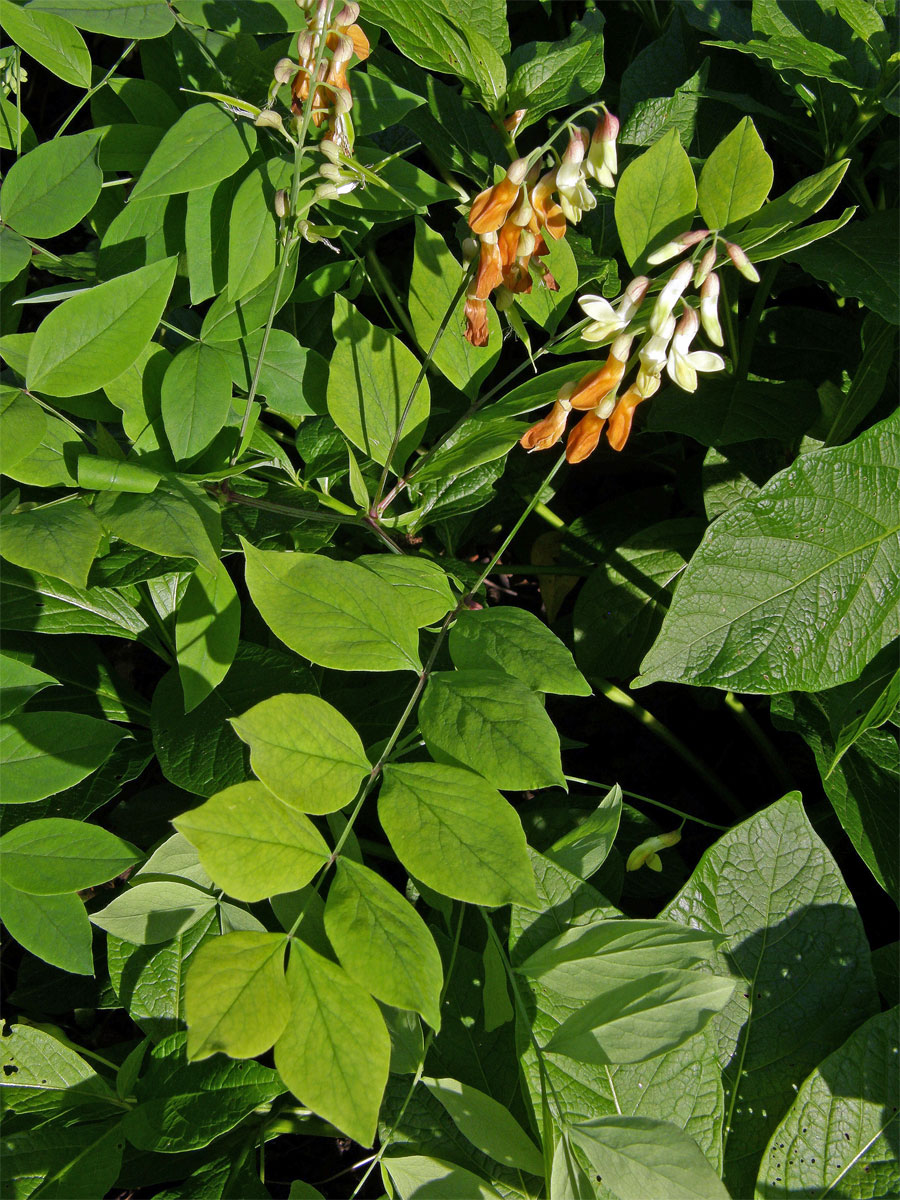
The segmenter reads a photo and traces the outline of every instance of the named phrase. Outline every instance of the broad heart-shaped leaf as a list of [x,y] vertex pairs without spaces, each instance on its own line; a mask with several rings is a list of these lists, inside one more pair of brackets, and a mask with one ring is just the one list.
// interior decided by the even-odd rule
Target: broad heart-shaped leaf
[[436,1200],[459,1200],[464,1197],[468,1200],[499,1200],[501,1194],[486,1180],[458,1164],[426,1155],[398,1156],[386,1155],[382,1163],[400,1200],[414,1200],[418,1197],[432,1197]]
[[29,55],[67,83],[86,89],[91,85],[91,58],[83,38],[69,22],[51,13],[26,10],[8,0],[1,0],[0,5],[0,21],[7,36]]
[[715,148],[705,162],[698,182],[698,204],[703,219],[711,229],[721,230],[730,224],[742,220],[758,210],[766,199],[771,188],[774,175],[773,165],[750,117],[745,117]]
[[215,907],[215,897],[208,891],[173,880],[140,882],[123,891],[103,909],[91,916],[92,923],[121,939],[140,946],[152,945],[167,941],[189,929]]
[[500,670],[468,670],[431,674],[419,707],[420,728],[432,757],[469,767],[482,775],[495,787],[514,790],[566,785],[561,767],[558,735],[539,698],[527,685]]
[[[420,371],[419,364],[404,344],[387,331],[373,325],[338,293],[335,298],[333,326],[336,348],[331,358],[327,397],[328,409],[336,424],[352,443],[381,465],[385,463],[394,437]],[[428,383],[424,378],[418,387],[391,465],[398,473],[421,437],[431,408]]]
[[446,573],[439,563],[423,557],[400,556],[380,554],[359,556],[354,562],[371,570],[380,578],[400,590],[419,626],[431,625],[441,619],[455,603]]
[[188,1026],[187,1055],[190,1060],[204,1059],[220,1051],[234,1058],[254,1058],[269,1049],[283,1032],[291,1013],[290,999],[284,977],[283,960],[287,939],[284,935],[264,932],[238,931],[216,938],[202,946],[192,960],[185,990],[186,1018]]
[[101,387],[115,379],[131,366],[150,341],[162,315],[174,281],[177,259],[173,257],[159,261],[86,290],[62,302],[42,321],[35,334],[28,357],[27,384],[29,389],[61,397],[80,395]]
[[623,250],[629,263],[633,266],[644,259],[648,251],[657,248],[690,226],[698,199],[692,167],[676,130],[672,130],[625,168],[616,188],[615,219]]
[[255,147],[256,130],[246,122],[241,122],[213,103],[202,103],[189,108],[167,132],[155,150],[134,187],[131,198],[161,196],[191,191],[196,188],[203,188],[227,178],[236,172],[247,160]]
[[89,570],[103,537],[102,527],[89,507],[76,497],[66,502],[32,509],[5,517],[0,552],[5,559],[20,566],[63,579],[77,587],[86,588]]
[[212,574],[218,574],[219,564],[220,517],[218,507],[200,486],[171,475],[159,484],[151,494],[116,492],[102,493],[94,503],[94,511],[108,532],[133,545],[160,555],[173,558],[192,557]]
[[184,711],[189,712],[202,702],[223,679],[231,667],[238,644],[241,614],[239,598],[224,563],[220,560],[215,575],[199,565],[188,583],[176,613],[176,644],[179,674],[184,695]]
[[126,731],[116,725],[77,713],[61,712],[45,713],[17,713],[0,727],[0,764],[3,770],[3,804],[30,803],[55,794],[77,783],[99,767],[108,757]]
[[94,975],[91,947],[92,939],[90,922],[83,903],[74,892],[45,896],[38,896],[17,891],[4,879],[0,879],[0,919],[10,935],[23,947],[38,958],[68,972],[85,975]]
[[857,910],[834,861],[809,824],[795,792],[729,831],[704,854],[691,879],[662,914],[677,923],[726,935],[728,941],[715,954],[715,968],[744,980],[716,1023],[726,1096],[724,1139],[725,1183],[733,1196],[750,1196],[762,1153],[772,1132],[794,1100],[797,1082],[878,1008],[866,937]]
[[300,941],[293,940],[286,979],[293,1009],[290,1022],[275,1046],[275,1063],[283,1081],[300,1101],[365,1147],[371,1145],[375,1136],[378,1114],[389,1071],[390,1039],[377,1005],[362,987],[337,965],[327,960]]
[[111,879],[138,861],[142,856],[138,849],[99,826],[62,818],[50,818],[33,821],[18,826],[0,838],[0,851],[5,881],[19,890],[41,895],[81,890]]
[[325,931],[346,973],[379,1000],[394,1007],[419,1012],[436,1031],[441,1027],[439,1001],[443,977],[441,959],[431,933],[411,904],[394,888],[373,871],[342,856],[338,860],[336,877],[331,885],[324,912]]
[[363,745],[355,729],[333,706],[316,696],[305,694],[282,694],[267,699],[230,721],[238,736],[250,746],[250,760],[253,771],[272,793],[287,804],[306,812],[320,814],[333,812],[343,807],[353,799],[364,776],[371,770]]
[[97,131],[90,130],[83,133],[51,140],[36,147],[12,165],[0,190],[4,219],[14,230],[27,237],[44,239],[56,236],[78,224],[93,207],[100,193],[103,173],[97,163]]
[[487,310],[489,341],[484,347],[472,346],[464,336],[465,320],[464,316],[465,296],[460,296],[448,320],[447,311],[463,279],[463,271],[441,235],[437,234],[420,218],[416,218],[415,250],[409,292],[410,317],[421,352],[428,354],[441,326],[445,322],[443,331],[432,356],[434,367],[470,398],[476,397],[481,382],[492,368],[502,350],[500,322],[491,304]]
[[694,1141],[674,1124],[645,1117],[614,1116],[573,1125],[570,1131],[573,1141],[579,1146],[607,1187],[621,1200],[646,1200],[651,1196],[674,1200],[728,1200],[729,1194],[717,1174]]
[[508,607],[495,607],[476,611],[463,609],[457,617],[450,634],[449,645],[454,664],[461,669],[495,667],[520,680],[536,691],[582,696],[591,695],[591,687],[576,667],[570,652],[539,618],[525,610]]
[[761,489],[758,495],[734,506],[712,525],[682,577],[658,638],[643,663],[638,686],[664,679],[759,693],[828,688],[852,679],[896,633],[900,604],[900,573],[897,554],[900,532],[900,416],[894,415],[847,445],[803,455]]
[[471,1086],[452,1078],[426,1078],[422,1081],[428,1089],[443,1105],[460,1131],[478,1150],[504,1165],[520,1169],[541,1177],[544,1171],[543,1156],[541,1152],[506,1108],[491,1097]]
[[372,572],[347,561],[336,562],[321,555],[260,551],[242,539],[246,562],[246,583],[252,599],[270,630],[289,647],[316,664],[341,670],[389,671],[406,669],[419,670],[417,626],[400,590],[373,576]]
[[185,1033],[178,1033],[164,1039],[154,1048],[135,1089],[138,1102],[126,1118],[124,1129],[129,1141],[139,1149],[175,1153],[201,1148],[236,1125],[261,1105],[271,1101],[284,1090],[276,1071],[255,1062],[234,1062],[222,1057],[191,1063],[185,1060]]
[[827,1195],[837,1180],[840,1196],[895,1195],[900,1184],[900,1169],[897,1164],[896,1131],[898,1103],[898,1009],[874,1015],[851,1034],[847,1041],[823,1060],[801,1086],[791,1106],[771,1138],[761,1164],[754,1195],[759,1200],[778,1194]]
[[232,381],[228,361],[218,348],[199,342],[191,342],[177,353],[166,368],[161,391],[161,413],[167,438],[176,462],[188,461],[198,456],[210,443],[223,427],[230,413],[232,396]]
[[412,875],[443,895],[473,903],[497,907],[512,901],[532,908],[536,903],[534,881],[521,823],[514,809],[482,777],[456,767],[431,763],[387,765],[378,802],[379,819],[397,856]]
[[0,717],[7,717],[19,710],[31,697],[49,686],[57,684],[57,680],[44,672],[20,660],[0,653]]
[[237,899],[253,902],[277,893],[295,890],[305,885],[328,859],[330,850],[322,837],[306,816],[276,798],[261,783],[250,782],[226,788],[198,807],[175,819],[174,826],[197,847],[204,868],[217,885]]

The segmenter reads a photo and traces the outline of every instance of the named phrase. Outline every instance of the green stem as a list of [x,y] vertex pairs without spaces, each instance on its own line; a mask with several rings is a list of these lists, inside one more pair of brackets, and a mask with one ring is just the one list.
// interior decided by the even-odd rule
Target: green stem
[[779,260],[773,259],[765,265],[760,281],[756,288],[750,310],[746,319],[743,323],[741,342],[740,359],[736,362],[735,378],[742,381],[747,378],[758,327],[766,304],[769,298],[780,264]]
[[725,802],[731,811],[742,818],[744,811],[739,800],[729,787],[665,725],[619,688],[605,680],[596,680],[595,685],[597,691],[625,711],[668,746],[705,781],[708,787]]
[[[664,803],[626,789],[620,788],[623,795],[665,810],[681,818],[706,827],[725,832],[729,830],[732,826],[724,826],[703,820]],[[614,785],[567,775],[565,777],[568,782],[590,787],[609,792]]]
[[121,55],[98,83],[89,88],[53,136],[53,140],[62,135],[74,118],[96,93],[105,85],[125,59],[136,46],[136,41],[130,41]]
[[219,488],[220,493],[227,502],[240,504],[245,506],[301,519],[321,523],[364,526],[365,522],[356,513],[348,516],[336,513],[325,513],[318,510],[310,510],[268,501],[234,492],[229,489]]
[[[388,300],[395,316],[413,343],[417,344],[417,339],[409,317],[402,305],[386,273],[374,248],[367,251],[366,260],[370,274],[375,277]],[[362,261],[352,248],[348,246],[351,252],[362,266]]]
[[744,731],[755,745],[771,768],[780,786],[786,791],[792,790],[794,782],[781,757],[767,735],[741,701],[734,693],[729,691],[725,695],[725,705],[732,712]]
[[16,152],[17,158],[21,156],[22,142],[22,121],[21,100],[19,80],[20,80],[20,71],[21,53],[20,49],[17,45],[15,48],[15,67],[17,84],[16,91]]
[[555,529],[560,529],[565,528],[565,522],[560,518],[544,503],[538,503],[535,507],[535,513],[548,523]]
[[728,347],[728,351],[735,368],[740,361],[740,345],[737,335],[731,305],[728,297],[727,278],[722,274],[720,281],[722,296],[722,302],[720,308],[723,317],[725,338]]

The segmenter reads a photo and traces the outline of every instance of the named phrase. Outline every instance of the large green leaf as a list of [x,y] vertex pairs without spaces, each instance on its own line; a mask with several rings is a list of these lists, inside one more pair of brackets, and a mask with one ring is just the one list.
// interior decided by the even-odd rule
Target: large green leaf
[[325,930],[346,973],[381,1001],[397,1008],[419,1012],[436,1031],[441,1027],[439,1003],[443,974],[440,956],[432,936],[424,922],[407,900],[376,873],[344,856],[338,860],[337,875],[330,888],[324,913]]
[[125,733],[121,727],[82,714],[58,712],[52,713],[17,713],[0,727],[0,762],[3,768],[4,782],[2,799],[5,804],[30,803],[54,794],[79,782],[102,764]]
[[451,1078],[425,1078],[423,1081],[428,1089],[443,1105],[460,1131],[476,1148],[504,1165],[520,1169],[540,1177],[544,1172],[543,1157],[538,1148],[506,1108],[491,1097],[471,1086]]
[[282,694],[265,700],[230,722],[240,738],[250,746],[250,761],[255,774],[276,797],[303,811],[317,814],[333,812],[343,807],[353,799],[364,776],[371,769],[361,741],[352,725],[332,706],[318,697],[307,694]]
[[18,890],[41,895],[81,890],[108,881],[135,864],[142,854],[133,846],[99,826],[62,818],[51,818],[33,821],[18,826],[0,838],[0,852],[5,880]]
[[648,251],[656,248],[690,227],[697,200],[697,192],[692,167],[676,130],[672,130],[624,169],[616,190],[615,217],[623,251],[632,267],[644,258]]
[[400,591],[412,611],[419,626],[430,625],[440,620],[454,604],[454,598],[446,573],[438,562],[422,557],[400,556],[382,554],[360,556],[354,561],[368,569]]
[[168,941],[190,929],[215,907],[215,899],[211,892],[173,879],[142,881],[122,892],[103,909],[91,916],[91,922],[116,937],[140,946],[146,946]]
[[90,568],[103,537],[102,527],[93,512],[78,498],[66,502],[35,508],[5,517],[0,552],[5,559],[20,566],[61,578],[77,587],[86,588]]
[[520,680],[536,691],[585,696],[591,693],[590,686],[575,666],[571,653],[557,637],[534,615],[522,609],[500,606],[479,610],[461,610],[451,631],[449,645],[454,664],[461,669],[495,667]]
[[10,1194],[34,1196],[38,1200],[70,1200],[105,1195],[114,1183],[120,1169],[124,1144],[120,1120],[85,1122],[67,1126],[61,1123],[48,1123],[39,1130],[12,1131],[8,1141],[4,1139],[4,1182],[7,1187],[17,1189]]
[[143,170],[132,192],[132,198],[162,196],[190,191],[217,183],[235,173],[247,160],[255,147],[256,137],[255,129],[246,123],[240,123],[231,115],[215,104],[203,103],[190,107],[166,133]]
[[299,1100],[363,1145],[371,1145],[375,1137],[377,1118],[388,1076],[390,1053],[390,1039],[377,1005],[362,987],[339,967],[325,959],[302,942],[294,940],[286,976],[292,1004],[292,1019],[275,1046],[275,1063],[284,1082]]
[[604,17],[596,10],[586,12],[582,19],[573,23],[567,37],[557,42],[531,42],[517,47],[512,56],[513,71],[508,88],[505,103],[508,113],[523,107],[526,111],[521,128],[540,120],[549,112],[564,106],[569,107],[597,94],[605,75],[603,31]]
[[177,353],[166,369],[161,392],[161,413],[168,441],[176,462],[185,462],[197,457],[210,443],[223,427],[231,411],[232,391],[231,372],[226,358],[218,348],[199,342],[191,342]]
[[17,891],[5,880],[0,880],[0,917],[8,932],[20,945],[37,957],[65,971],[77,974],[90,975],[94,973],[91,949],[92,940],[90,922],[82,901],[73,892],[56,895],[38,896]]
[[698,184],[698,204],[704,220],[711,229],[721,230],[757,211],[766,199],[771,188],[774,175],[773,164],[751,119],[745,116],[732,131],[719,143],[708,157],[701,172]]
[[162,37],[172,29],[175,21],[174,14],[163,0],[31,0],[30,9],[55,13],[80,28],[107,36],[129,39],[154,39]]
[[214,576],[200,565],[188,583],[176,613],[176,644],[179,674],[184,695],[184,709],[186,713],[197,707],[224,678],[231,667],[238,644],[241,614],[239,598],[224,563],[220,561]]
[[900,1183],[900,1168],[897,1163],[898,1071],[897,1008],[873,1016],[852,1033],[848,1040],[821,1062],[801,1086],[791,1106],[771,1138],[761,1164],[754,1194],[758,1200],[785,1194],[827,1195],[837,1183],[836,1196],[886,1196],[897,1193]]
[[284,643],[314,663],[340,670],[384,671],[420,668],[417,651],[418,635],[414,616],[399,590],[352,562],[337,562],[320,555],[260,551],[242,540],[246,561],[246,581],[250,595],[267,625]]
[[20,709],[33,695],[58,682],[53,677],[23,661],[0,653],[0,717],[7,717]]
[[[294,417],[308,416],[324,410],[328,365],[319,354],[300,345],[295,337],[285,330],[276,328],[270,331],[256,393],[266,398],[268,407],[280,413]],[[217,348],[226,359],[234,382],[249,393],[262,344],[262,331],[239,341],[217,344]]]
[[162,315],[173,284],[177,262],[176,258],[168,258],[84,291],[64,301],[43,320],[37,330],[29,353],[27,379],[29,389],[65,397],[79,395],[103,386],[120,376],[137,358],[150,341]]
[[429,763],[388,765],[378,802],[379,819],[400,861],[415,877],[442,894],[472,903],[497,906],[513,901],[532,907],[535,903],[534,882],[521,824],[513,808],[482,777],[455,767]]
[[14,230],[27,237],[48,238],[56,236],[70,229],[81,221],[93,207],[100,192],[102,172],[97,163],[97,132],[89,130],[83,133],[59,138],[39,145],[12,165],[0,190],[4,219]]
[[[413,355],[401,341],[385,330],[373,325],[341,296],[335,296],[333,330],[336,347],[331,359],[327,397],[328,409],[334,421],[351,442],[380,464],[384,464],[419,373],[419,366]],[[420,439],[430,410],[428,381],[422,380],[409,411],[392,465],[398,472]]]
[[558,735],[539,698],[526,684],[500,670],[468,669],[452,672],[435,672],[430,677],[419,707],[420,729],[432,756],[447,762],[465,765],[482,775],[495,787],[518,790],[565,784],[561,766]]
[[[463,278],[463,271],[444,239],[420,219],[416,218],[415,250],[409,292],[409,312],[416,338],[423,353],[429,351]],[[502,348],[500,322],[492,306],[488,305],[488,326],[490,337],[487,345],[479,347],[471,345],[464,336],[465,321],[464,317],[465,295],[460,295],[432,355],[432,364],[452,383],[470,397],[476,396],[481,382],[495,364]]]
[[437,1200],[458,1200],[464,1196],[468,1200],[498,1200],[501,1194],[486,1180],[456,1163],[424,1155],[398,1156],[387,1155],[384,1159],[384,1167],[400,1200],[416,1200],[427,1197]]
[[108,532],[134,546],[174,559],[193,558],[212,574],[218,574],[219,508],[199,485],[170,476],[150,494],[107,492],[100,495],[94,505],[94,511]]
[[147,627],[146,621],[115,589],[101,587],[86,589],[75,588],[59,579],[7,567],[0,575],[3,598],[3,628],[10,630],[23,630],[55,634],[62,633],[106,634],[136,640]]
[[20,389],[4,386],[0,392],[0,466],[5,474],[19,461],[27,456],[41,444],[47,427],[47,419],[40,405]]
[[77,87],[89,89],[91,81],[91,58],[83,38],[68,21],[52,13],[24,9],[10,0],[1,0],[0,5],[0,21],[7,36],[25,52],[59,78]]
[[237,300],[263,282],[276,267],[277,224],[273,204],[274,192],[261,168],[251,172],[238,187],[233,199],[229,223],[228,266],[228,278],[227,293],[230,300]]
[[733,828],[703,855],[692,877],[663,913],[680,924],[725,935],[728,940],[716,953],[716,969],[743,980],[716,1025],[726,1093],[724,1145],[726,1183],[732,1195],[750,1195],[760,1159],[772,1132],[794,1100],[797,1082],[878,1007],[866,938],[856,908],[833,859],[810,827],[796,792]]
[[893,325],[900,324],[900,289],[894,268],[900,249],[900,236],[898,232],[898,209],[875,214],[861,221],[855,221],[850,227],[819,245],[806,247],[788,255],[807,271],[834,286],[842,296],[858,297],[869,307]]
[[285,983],[283,962],[287,939],[280,934],[239,930],[211,940],[201,947],[192,959],[185,992],[185,1010],[188,1027],[187,1053],[190,1060],[203,1059],[221,1051],[235,1058],[254,1058],[269,1049],[283,1032],[291,1013],[289,994]]
[[25,1024],[12,1024],[0,1039],[0,1066],[15,1069],[2,1071],[3,1104],[19,1112],[44,1112],[71,1107],[75,1108],[108,1109],[115,1101],[114,1094],[106,1082],[75,1049],[54,1037],[50,1032]]
[[761,693],[828,688],[852,679],[896,633],[900,607],[897,548],[900,535],[900,417],[893,416],[847,445],[803,455],[789,468],[774,477],[756,496],[734,506],[712,525],[682,577],[658,638],[643,663],[639,686],[663,679]]

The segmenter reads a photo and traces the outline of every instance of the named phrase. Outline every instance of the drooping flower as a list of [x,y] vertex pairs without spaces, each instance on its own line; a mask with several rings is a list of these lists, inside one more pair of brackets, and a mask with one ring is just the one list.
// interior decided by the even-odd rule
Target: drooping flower
[[615,408],[609,418],[609,426],[607,432],[607,439],[612,449],[618,451],[623,450],[631,432],[635,408],[659,388],[659,377],[655,376],[643,393],[636,383],[631,386],[618,401]]
[[726,250],[733,264],[743,276],[752,282],[759,283],[760,276],[742,248],[734,243],[725,241]]
[[510,165],[504,178],[492,187],[487,188],[476,197],[472,204],[468,220],[470,228],[478,235],[496,231],[502,226],[518,197],[529,168],[528,160],[520,157]]
[[619,119],[609,112],[604,112],[598,121],[593,132],[585,166],[586,172],[602,186],[612,189],[615,185],[615,176],[617,172],[617,152],[616,141],[620,126]]
[[699,320],[696,310],[686,305],[684,313],[673,335],[666,366],[670,378],[682,389],[689,392],[695,392],[698,383],[697,372],[713,372],[724,368],[724,360],[717,354],[706,351],[690,351],[690,345],[699,328]]
[[563,434],[571,407],[567,399],[557,398],[549,414],[530,428],[520,440],[520,445],[530,451],[547,449],[557,442]]
[[544,174],[533,186],[529,197],[534,216],[535,224],[533,230],[536,234],[546,233],[555,240],[564,236],[566,231],[566,218],[560,205],[552,200],[552,194],[556,187],[557,169],[552,169]]
[[658,872],[662,871],[662,864],[657,851],[677,844],[681,838],[680,829],[671,832],[646,839],[632,850],[626,862],[626,871],[634,871],[645,865],[652,870]]
[[556,174],[556,185],[562,210],[567,220],[577,224],[585,210],[589,211],[596,206],[597,200],[587,185],[585,172],[583,164],[587,148],[588,138],[587,131],[579,127],[573,130],[570,140]]
[[615,307],[604,298],[598,295],[586,295],[578,302],[587,316],[591,318],[591,322],[581,333],[582,339],[591,342],[603,342],[614,334],[626,328],[641,302],[650,284],[650,279],[641,275],[632,280],[626,288],[621,299]]
[[611,392],[617,388],[623,377],[633,339],[632,335],[622,334],[612,343],[606,363],[600,368],[587,374],[579,381],[571,395],[571,406],[580,411],[586,411],[594,408]]
[[606,416],[600,416],[596,409],[592,409],[584,414],[580,421],[575,425],[568,436],[565,453],[567,461],[571,464],[579,463],[588,457],[596,448],[606,422]]

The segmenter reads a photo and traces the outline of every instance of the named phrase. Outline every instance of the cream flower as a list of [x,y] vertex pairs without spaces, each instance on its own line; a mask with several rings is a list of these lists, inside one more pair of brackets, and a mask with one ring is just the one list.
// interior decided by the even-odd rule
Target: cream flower
[[690,351],[689,347],[699,328],[699,320],[696,310],[688,306],[674,333],[666,365],[667,372],[675,384],[687,392],[694,392],[698,386],[697,372],[713,372],[723,369],[725,364],[721,356],[707,351]]
[[603,297],[596,295],[586,295],[578,302],[586,315],[591,318],[591,323],[582,332],[581,337],[588,342],[602,342],[625,328],[638,308],[649,286],[650,281],[647,277],[639,276],[630,282],[621,299],[615,307]]

